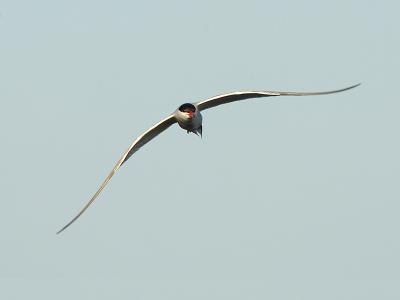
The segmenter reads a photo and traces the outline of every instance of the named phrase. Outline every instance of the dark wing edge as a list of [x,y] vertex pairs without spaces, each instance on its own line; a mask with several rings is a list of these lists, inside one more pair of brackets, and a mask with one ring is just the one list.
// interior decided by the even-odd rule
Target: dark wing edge
[[125,152],[112,170],[103,182],[99,188],[89,201],[78,213],[74,218],[56,233],[59,234],[66,229],[79,218],[96,199],[102,191],[119,168],[137,151],[143,146],[159,134],[164,131],[169,127],[176,122],[175,115],[171,115],[157,123],[150,128],[136,139]]
[[337,93],[349,90],[354,88],[360,85],[362,83],[360,83],[344,88],[335,90],[316,92],[296,92],[274,91],[249,91],[237,92],[219,95],[205,100],[194,103],[200,111],[214,107],[220,105],[232,102],[237,101],[253,98],[267,97],[278,96],[307,96],[324,95]]

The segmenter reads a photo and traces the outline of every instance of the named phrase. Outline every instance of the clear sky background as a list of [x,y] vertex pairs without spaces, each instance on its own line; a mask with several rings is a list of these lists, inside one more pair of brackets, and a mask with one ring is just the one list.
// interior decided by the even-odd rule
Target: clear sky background
[[[82,0],[60,1],[21,1],[1,0],[0,5],[0,124],[1,154],[0,225],[0,299],[7,299],[339,299],[400,299],[400,293],[399,101],[397,93],[400,64],[399,1],[320,1],[107,1]],[[174,126],[134,155],[113,179],[98,200],[82,218],[61,235],[55,234],[88,200],[128,146],[138,135],[184,102],[200,100],[221,93],[249,89],[264,90],[318,91],[345,87],[359,82],[363,84],[356,89],[331,96],[248,100],[204,112],[203,140]]]

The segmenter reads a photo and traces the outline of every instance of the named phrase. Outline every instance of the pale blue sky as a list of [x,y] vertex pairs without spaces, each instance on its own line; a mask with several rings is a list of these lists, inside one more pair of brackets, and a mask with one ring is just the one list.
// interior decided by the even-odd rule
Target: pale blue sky
[[[400,299],[399,110],[400,106],[396,90],[400,66],[399,1],[288,1],[93,1],[16,1],[2,0],[0,4],[0,79],[2,167],[0,198],[0,299],[175,299]],[[119,172],[95,204],[80,220],[59,236],[54,235],[87,201],[134,138],[184,102],[195,101],[225,92],[252,89],[314,91],[341,88],[361,81],[363,86],[345,93],[322,97],[261,99],[227,105],[204,113],[203,139],[187,134],[176,125],[137,153]]]

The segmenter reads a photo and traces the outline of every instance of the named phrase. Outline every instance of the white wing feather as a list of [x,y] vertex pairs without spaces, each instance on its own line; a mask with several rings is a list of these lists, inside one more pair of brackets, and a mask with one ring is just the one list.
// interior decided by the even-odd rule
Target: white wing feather
[[214,107],[220,105],[232,102],[237,101],[253,98],[267,97],[278,96],[307,96],[324,95],[336,93],[345,91],[356,87],[361,84],[357,84],[352,86],[341,89],[333,90],[329,91],[315,92],[296,92],[274,91],[251,91],[237,92],[219,95],[211,98],[194,103],[200,111]]
[[119,168],[138,150],[148,142],[176,122],[175,116],[173,114],[160,121],[138,137],[130,146],[125,152],[112,170],[109,174],[96,192],[92,197],[88,203],[82,208],[74,218],[61,229],[56,233],[59,234],[67,228],[81,216],[85,211],[96,199]]

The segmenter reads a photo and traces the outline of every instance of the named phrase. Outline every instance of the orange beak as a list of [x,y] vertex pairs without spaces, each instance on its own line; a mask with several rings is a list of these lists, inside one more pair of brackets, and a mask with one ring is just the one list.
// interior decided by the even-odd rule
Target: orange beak
[[188,112],[189,118],[190,119],[192,119],[194,115],[194,113],[192,112]]

